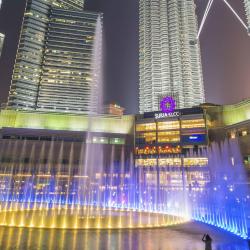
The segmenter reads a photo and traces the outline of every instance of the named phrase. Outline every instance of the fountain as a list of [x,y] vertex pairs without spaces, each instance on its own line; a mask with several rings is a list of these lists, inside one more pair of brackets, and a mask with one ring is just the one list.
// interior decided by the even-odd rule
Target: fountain
[[[164,207],[157,204],[156,196],[157,190],[148,186],[138,187],[143,196],[139,192],[133,174],[134,168],[132,155],[125,161],[125,147],[118,149],[113,145],[111,151],[110,164],[104,165],[99,144],[86,146],[84,142],[79,148],[76,142],[66,146],[64,142],[43,142],[41,148],[38,141],[30,143],[26,141],[14,143],[10,141],[6,147],[12,149],[8,157],[15,159],[10,167],[2,168],[2,163],[0,180],[2,188],[0,194],[1,209],[0,216],[0,225],[21,227],[85,229],[90,228],[124,228],[165,226],[186,221],[177,214],[164,213]],[[83,161],[82,153],[89,147],[90,151],[99,152],[97,160],[93,159],[88,163],[89,170],[82,174],[81,165]],[[114,160],[115,151],[119,151],[121,156],[118,163]],[[25,157],[25,151],[30,153],[29,161]],[[78,153],[79,165],[74,162]],[[23,148],[22,152],[17,152],[15,148]],[[96,163],[100,164],[101,168],[94,168]],[[63,159],[67,154],[68,160]]]
[[[195,166],[197,172],[205,171],[208,175],[207,184],[201,187],[197,184],[187,185],[188,171],[194,171],[183,166],[169,166],[165,169],[153,168],[148,172],[144,172],[142,168],[136,168],[134,164],[133,155],[127,152],[125,146],[111,146],[111,155],[104,160],[104,153],[100,144],[74,142],[68,143],[61,141],[42,142],[22,140],[24,141],[10,141],[1,146],[0,159],[4,151],[6,159],[2,159],[0,179],[1,188],[0,193],[0,225],[5,226],[51,228],[87,229],[92,228],[138,228],[167,226],[185,222],[191,219],[213,225],[231,232],[243,238],[248,238],[249,217],[248,213],[250,196],[247,189],[244,168],[241,162],[241,157],[236,140],[226,141],[220,144],[212,144],[209,149],[189,154],[209,157],[208,165],[204,167]],[[164,182],[169,174],[173,176],[179,176],[182,181],[180,186],[176,186],[174,180],[170,183]],[[86,150],[90,152],[98,152],[98,157],[90,158],[87,165],[90,169],[82,168],[86,161]],[[10,165],[7,159],[12,159]],[[16,150],[22,148],[21,153]]]
[[236,139],[232,139],[219,143],[221,144],[213,143],[206,153],[209,160],[207,168],[211,179],[206,188],[199,193],[195,194],[190,190],[190,195],[192,202],[192,217],[196,220],[224,229],[242,237],[243,238],[249,238],[250,216],[249,212],[250,204],[249,188],[248,186],[247,177],[239,148],[238,142]]

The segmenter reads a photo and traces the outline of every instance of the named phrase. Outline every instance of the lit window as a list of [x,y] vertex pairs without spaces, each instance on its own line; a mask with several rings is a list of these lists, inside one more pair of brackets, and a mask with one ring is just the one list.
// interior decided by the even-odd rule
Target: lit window
[[153,159],[136,159],[135,163],[137,167],[138,166],[143,166],[147,167],[148,166],[156,166],[157,164],[157,159],[151,158]]
[[181,166],[181,159],[179,158],[163,158],[159,159],[159,166]]
[[242,136],[247,136],[248,132],[247,134],[247,131],[242,131]]
[[205,120],[203,119],[197,119],[193,120],[182,120],[181,123],[182,128],[204,128],[205,126]]
[[141,131],[152,131],[156,130],[156,124],[154,123],[147,123],[143,124],[137,124],[136,127],[136,131],[140,132]]
[[236,133],[235,132],[231,132],[230,137],[231,139],[235,139],[236,137]]
[[208,163],[208,159],[206,158],[184,158],[184,166],[206,166]]
[[123,138],[110,138],[110,144],[124,145],[125,143],[125,139]]
[[164,132],[159,132],[158,135],[158,142],[160,143],[169,142],[176,143],[174,142],[179,142],[180,140],[180,131],[166,131]]
[[92,142],[96,144],[108,144],[108,138],[104,137],[93,137]]
[[140,133],[135,137],[140,141],[142,142],[140,143],[152,143],[156,142],[156,133],[154,132],[148,132],[144,133]]
[[169,121],[165,122],[158,122],[158,130],[165,130],[178,129],[180,128],[180,124],[179,121]]

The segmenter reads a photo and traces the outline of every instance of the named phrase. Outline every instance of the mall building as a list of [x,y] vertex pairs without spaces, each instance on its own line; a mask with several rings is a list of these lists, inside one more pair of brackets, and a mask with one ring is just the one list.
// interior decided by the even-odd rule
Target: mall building
[[[237,104],[224,106],[207,104],[192,108],[175,110],[169,113],[159,112],[153,112],[136,115],[121,115],[118,105],[107,108],[106,113],[100,116],[87,117],[86,115],[21,111],[2,109],[0,115],[0,155],[2,173],[9,169],[13,170],[22,166],[22,171],[42,172],[43,174],[49,171],[56,172],[58,165],[63,164],[61,171],[65,174],[79,174],[79,167],[83,164],[82,153],[88,145],[102,146],[103,150],[102,156],[105,167],[109,167],[111,162],[116,161],[118,168],[121,164],[134,163],[135,171],[140,181],[150,183],[156,183],[164,185],[169,185],[173,188],[182,188],[184,179],[187,186],[201,189],[209,180],[207,164],[206,149],[212,142],[220,142],[228,138],[238,138],[245,165],[248,169],[250,165],[250,100],[245,100]],[[69,165],[72,172],[69,172]]]
[[195,188],[200,191],[210,180],[210,176],[208,166],[208,160],[206,152],[209,145],[213,143],[221,143],[228,139],[238,139],[240,148],[246,168],[250,170],[250,100],[245,100],[241,102],[233,105],[223,105],[205,104],[192,108],[176,110],[168,113],[160,112],[151,112],[135,116],[135,131],[134,135],[135,141],[135,165],[139,172],[141,182],[150,183],[158,183],[161,187],[166,186],[177,189],[183,188],[183,182],[188,187]]

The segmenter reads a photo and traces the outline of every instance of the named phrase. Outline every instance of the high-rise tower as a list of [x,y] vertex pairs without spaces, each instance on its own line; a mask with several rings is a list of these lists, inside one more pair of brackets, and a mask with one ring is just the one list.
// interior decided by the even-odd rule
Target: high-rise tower
[[[1,33],[0,34],[0,56],[1,58],[1,54],[2,52],[3,46],[5,35]],[[0,0],[0,9],[1,11],[2,4],[2,0]]]
[[0,57],[2,52],[3,46],[5,35],[4,34],[0,33]]
[[140,88],[139,93],[140,113],[159,110],[160,99],[164,96],[173,96],[177,103],[177,107],[181,108],[194,106],[204,102],[204,90],[202,72],[199,42],[196,40],[198,29],[197,19],[195,11],[196,7],[193,0],[140,0],[140,21],[139,25],[140,39]]
[[92,57],[97,21],[100,14],[96,13],[83,11],[83,0],[27,0],[27,4],[24,16],[17,55],[12,80],[8,103],[8,108],[22,110],[32,110],[77,113],[88,113],[90,106],[90,91],[93,85],[92,76]]
[[244,0],[245,9],[247,17],[248,25],[248,31],[250,34],[250,0]]

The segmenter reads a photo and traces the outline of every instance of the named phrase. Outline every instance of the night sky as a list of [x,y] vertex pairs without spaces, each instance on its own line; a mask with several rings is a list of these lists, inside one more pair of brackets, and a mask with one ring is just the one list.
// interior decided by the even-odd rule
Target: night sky
[[[250,97],[250,38],[239,22],[221,0],[216,0],[201,35],[201,43],[203,70],[206,96],[206,101],[220,104],[231,103]],[[104,69],[105,74],[104,79],[105,84],[104,89],[105,102],[116,102],[126,108],[126,113],[138,113],[138,84],[139,80],[138,57],[138,0],[86,0],[86,10],[100,11],[104,13],[104,60],[105,64]],[[6,33],[6,38],[3,52],[0,62],[0,102],[6,102],[14,63],[22,17],[24,9],[25,0],[3,0],[3,5],[0,14],[0,32]],[[246,21],[244,14],[243,4],[241,0],[231,0],[229,1],[242,18]],[[196,0],[198,16],[201,19],[207,0]]]

